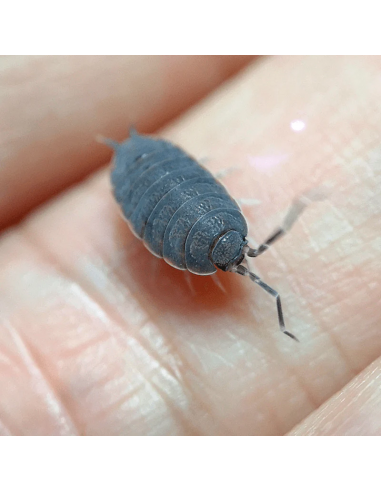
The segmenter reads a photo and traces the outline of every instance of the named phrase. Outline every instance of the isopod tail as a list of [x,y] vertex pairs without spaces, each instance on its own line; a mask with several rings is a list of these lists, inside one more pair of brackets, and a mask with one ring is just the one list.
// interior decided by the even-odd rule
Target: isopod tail
[[134,124],[131,124],[129,127],[129,135],[130,139],[131,137],[139,135],[138,130],[137,132],[136,128]]
[[97,135],[99,136],[96,136],[95,140],[100,143],[106,145],[116,151],[120,145],[120,143],[116,141],[109,138],[105,137],[101,135]]

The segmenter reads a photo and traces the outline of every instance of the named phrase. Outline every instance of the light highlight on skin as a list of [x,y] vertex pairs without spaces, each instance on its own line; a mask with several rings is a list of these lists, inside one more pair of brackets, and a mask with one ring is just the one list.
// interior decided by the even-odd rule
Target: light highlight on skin
[[293,120],[290,124],[291,129],[295,132],[300,132],[304,130],[306,126],[305,122],[302,120]]

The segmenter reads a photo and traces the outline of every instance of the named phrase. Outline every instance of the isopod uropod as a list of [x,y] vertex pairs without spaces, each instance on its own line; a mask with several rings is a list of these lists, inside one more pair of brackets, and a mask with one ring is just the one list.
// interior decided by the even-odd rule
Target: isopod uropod
[[247,276],[276,299],[279,324],[282,332],[295,340],[295,336],[285,328],[280,295],[242,264],[246,256],[255,257],[263,253],[273,243],[287,232],[305,207],[309,199],[306,195],[294,201],[282,225],[264,242],[258,248],[251,248],[246,238],[248,230],[246,221],[237,203],[211,173],[181,149],[168,141],[138,134],[135,130],[131,130],[129,138],[121,143],[108,139],[101,140],[113,148],[115,153],[111,177],[114,195],[132,231],[142,240],[149,251],[175,268],[200,275],[211,275],[219,269]]

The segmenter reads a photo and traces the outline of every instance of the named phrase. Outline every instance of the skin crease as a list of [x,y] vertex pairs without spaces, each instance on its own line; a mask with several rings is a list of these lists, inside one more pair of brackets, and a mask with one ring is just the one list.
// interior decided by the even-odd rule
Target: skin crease
[[[188,276],[152,256],[126,226],[110,193],[109,168],[100,171],[28,215],[21,223],[3,232],[0,242],[0,434],[29,434],[238,435],[380,434],[381,397],[379,389],[381,350],[380,324],[380,231],[381,112],[376,102],[381,98],[381,57],[310,57],[277,57],[258,60],[166,127],[161,133],[197,157],[208,157],[207,167],[214,172],[235,167],[223,180],[233,196],[259,200],[259,204],[243,207],[251,236],[257,243],[266,238],[281,221],[292,200],[306,189],[328,182],[332,193],[328,200],[311,205],[289,234],[258,259],[250,260],[250,267],[281,294],[287,327],[301,340],[299,344],[279,333],[274,300],[246,278],[223,272],[211,277]],[[86,85],[83,104],[91,109],[104,134],[113,138],[126,138],[125,119],[121,114],[110,124],[115,106],[97,113],[96,87]],[[66,113],[55,126],[55,138],[59,139],[61,123],[67,139],[71,120],[70,101]],[[38,171],[41,176],[52,163],[44,158],[44,147],[39,140],[34,149],[39,152]],[[94,142],[87,155],[89,160],[106,155],[103,148]],[[71,166],[61,145],[57,171]],[[38,181],[31,192],[41,197],[50,184]],[[51,108],[42,100],[40,120],[52,118]],[[9,180],[8,197],[14,192]],[[17,130],[17,116],[12,126]]]
[[381,376],[381,368],[380,359],[378,359],[357,376],[325,404],[313,413],[291,431],[290,435],[349,435],[354,436],[363,435],[372,436],[381,434],[381,386],[380,382]]

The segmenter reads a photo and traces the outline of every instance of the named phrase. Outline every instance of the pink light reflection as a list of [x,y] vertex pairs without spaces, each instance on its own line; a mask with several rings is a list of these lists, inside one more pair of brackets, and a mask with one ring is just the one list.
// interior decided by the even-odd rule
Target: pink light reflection
[[289,156],[286,154],[271,154],[267,155],[257,156],[248,155],[249,165],[263,172],[268,171],[277,167],[283,163],[287,161]]

